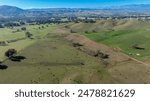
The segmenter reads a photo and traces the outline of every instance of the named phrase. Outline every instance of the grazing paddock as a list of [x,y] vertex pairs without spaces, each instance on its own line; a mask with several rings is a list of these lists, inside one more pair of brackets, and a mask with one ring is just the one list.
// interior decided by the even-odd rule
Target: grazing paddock
[[[150,52],[150,37],[149,22],[131,21],[126,21],[116,20],[115,22],[110,20],[102,20],[95,23],[71,23],[55,25],[27,25],[11,29],[7,28],[0,28],[0,41],[6,42],[8,40],[16,40],[9,43],[5,46],[0,46],[0,83],[4,83],[8,84],[12,83],[16,84],[26,84],[30,83],[37,84],[41,84],[72,83],[80,84],[85,83],[89,84],[90,83],[98,83],[104,84],[109,83],[150,83],[150,70],[149,66]],[[16,55],[12,56],[10,59],[6,59],[5,52],[9,49],[14,49],[18,51]],[[28,32],[32,33],[32,38],[23,38],[29,35],[26,34]],[[21,30],[24,26],[25,29]],[[6,60],[3,62],[1,61]]]

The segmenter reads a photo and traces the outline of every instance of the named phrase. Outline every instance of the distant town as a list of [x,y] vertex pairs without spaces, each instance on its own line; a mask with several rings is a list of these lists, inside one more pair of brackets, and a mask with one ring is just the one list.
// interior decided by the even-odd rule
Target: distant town
[[115,20],[122,19],[131,20],[133,19],[138,20],[142,20],[146,21],[150,20],[150,9],[148,11],[148,9],[150,6],[150,5],[131,5],[118,8],[114,8],[116,7],[110,9],[110,8],[101,9],[77,8],[56,8],[38,9],[26,9],[26,10],[16,7],[12,6],[8,6],[4,5],[5,6],[0,6],[0,28],[6,27],[17,26],[23,25],[27,23],[32,24],[36,24],[55,23],[64,23],[73,22],[77,23],[80,22],[93,23],[97,21],[98,20]]

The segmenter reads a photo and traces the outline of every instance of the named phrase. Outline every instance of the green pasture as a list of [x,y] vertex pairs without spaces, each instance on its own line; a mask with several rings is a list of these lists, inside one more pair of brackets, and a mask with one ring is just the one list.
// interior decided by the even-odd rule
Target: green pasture
[[[83,34],[89,38],[97,42],[102,43],[114,48],[121,48],[124,53],[128,54],[132,54],[132,56],[138,59],[141,59],[142,60],[150,57],[150,31],[148,30],[115,30],[111,31],[104,31],[96,33],[81,33]],[[131,46],[135,45],[136,44],[145,48],[145,50],[141,50],[135,49]],[[137,56],[137,54],[140,54],[140,56]]]

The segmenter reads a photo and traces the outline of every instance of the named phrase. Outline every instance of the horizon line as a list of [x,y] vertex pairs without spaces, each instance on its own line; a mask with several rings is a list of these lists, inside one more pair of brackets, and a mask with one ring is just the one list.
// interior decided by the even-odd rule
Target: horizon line
[[32,7],[24,8],[17,6],[13,5],[9,5],[5,4],[1,5],[0,6],[8,6],[15,7],[26,10],[31,9],[52,9],[50,8],[54,9],[56,8],[59,9],[59,8],[62,9],[60,8],[65,9],[70,9],[68,8],[75,9],[81,9],[79,8],[84,9],[84,8],[89,9],[102,9],[112,7],[118,7],[125,6],[138,5],[150,5],[150,4],[146,4],[142,3],[143,4],[126,4],[115,6],[110,5],[110,6],[96,7]]

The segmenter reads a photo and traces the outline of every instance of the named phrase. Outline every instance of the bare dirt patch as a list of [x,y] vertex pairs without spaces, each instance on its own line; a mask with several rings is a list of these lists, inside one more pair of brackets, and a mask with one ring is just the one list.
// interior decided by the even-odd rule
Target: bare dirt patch
[[150,59],[148,59],[143,62],[149,65],[150,65]]

